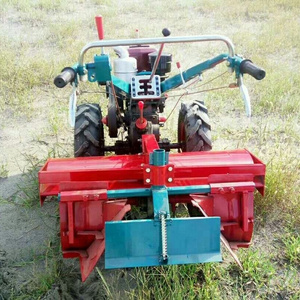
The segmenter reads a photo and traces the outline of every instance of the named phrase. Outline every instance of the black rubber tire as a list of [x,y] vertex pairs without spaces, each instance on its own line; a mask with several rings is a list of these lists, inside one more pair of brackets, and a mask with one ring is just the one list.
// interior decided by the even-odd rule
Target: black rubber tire
[[[182,152],[208,151],[212,149],[211,132],[211,127],[208,115],[208,111],[203,101],[196,100],[191,103],[182,103],[181,108],[179,113],[178,124],[178,143],[182,143]],[[199,209],[188,203],[187,206],[190,217],[199,217],[203,216]]]
[[84,104],[77,106],[77,110],[76,115],[74,133],[74,157],[99,156],[104,156],[104,131],[103,129],[101,108],[98,104],[92,103],[94,104]]
[[191,103],[182,103],[181,108],[179,113],[178,124],[178,143],[182,143],[182,152],[208,151],[212,149],[211,132],[211,127],[208,115],[208,111],[203,101],[196,100]]

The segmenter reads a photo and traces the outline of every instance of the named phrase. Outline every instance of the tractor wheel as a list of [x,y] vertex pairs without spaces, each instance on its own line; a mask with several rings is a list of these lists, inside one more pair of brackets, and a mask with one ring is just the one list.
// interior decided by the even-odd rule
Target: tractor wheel
[[[178,126],[178,143],[182,143],[182,152],[208,151],[212,149],[211,132],[211,128],[207,109],[203,101],[196,100],[191,103],[182,103],[181,108],[179,113]],[[197,217],[202,216],[201,212],[195,207],[189,203],[187,206],[190,217]]]
[[78,106],[76,114],[74,134],[74,157],[97,156],[104,156],[104,136],[103,125],[101,121],[102,117],[101,109],[98,104],[83,104]]
[[191,103],[182,103],[181,108],[179,113],[178,126],[178,143],[182,143],[182,152],[208,151],[212,149],[211,132],[211,128],[207,109],[203,101],[196,100]]

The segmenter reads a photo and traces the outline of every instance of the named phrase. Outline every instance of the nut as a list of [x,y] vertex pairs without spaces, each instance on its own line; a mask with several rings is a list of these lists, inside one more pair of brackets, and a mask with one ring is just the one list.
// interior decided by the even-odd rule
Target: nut
[[146,183],[150,183],[151,180],[148,178],[144,181],[146,181]]
[[151,169],[150,168],[146,168],[145,172],[146,170],[146,173],[150,173]]

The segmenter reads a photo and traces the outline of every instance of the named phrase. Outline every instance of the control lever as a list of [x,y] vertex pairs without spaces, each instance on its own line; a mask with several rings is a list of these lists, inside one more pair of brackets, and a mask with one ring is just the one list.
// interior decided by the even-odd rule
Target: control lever
[[[160,58],[164,47],[164,43],[163,42],[160,46],[157,57],[156,57],[153,67],[152,72],[150,77],[149,82],[151,82],[154,76],[157,69]],[[171,33],[169,29],[165,28],[162,31],[162,33],[164,36],[165,37],[169,36]]]
[[140,112],[140,119],[139,117],[136,121],[136,126],[138,129],[143,130],[147,127],[147,121],[143,116],[144,103],[143,101],[139,101],[138,104]]
[[[95,17],[95,20],[98,33],[99,40],[103,40],[104,39],[104,35],[103,20],[101,15],[99,15]],[[104,54],[104,49],[105,48],[101,47],[101,53]]]
[[250,98],[247,87],[244,85],[243,80],[243,76],[240,74],[237,82],[240,89],[240,92],[243,99],[245,105],[246,113],[247,117],[251,117],[251,103]]

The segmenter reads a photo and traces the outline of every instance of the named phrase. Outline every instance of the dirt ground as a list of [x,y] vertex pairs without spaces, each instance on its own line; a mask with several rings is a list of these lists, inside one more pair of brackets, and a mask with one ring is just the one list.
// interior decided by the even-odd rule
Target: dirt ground
[[[33,95],[37,96],[30,107],[30,114],[17,114],[13,112],[17,107],[5,107],[0,116],[0,163],[8,174],[0,178],[0,299],[12,299],[25,295],[29,300],[31,295],[26,295],[26,291],[30,291],[34,285],[44,286],[45,293],[41,290],[31,298],[33,299],[108,299],[104,281],[114,290],[113,299],[127,298],[127,292],[136,287],[130,272],[104,271],[102,259],[97,266],[103,276],[104,282],[96,269],[85,283],[81,283],[78,262],[74,260],[63,260],[59,251],[55,245],[58,238],[57,204],[55,200],[47,203],[41,208],[37,205],[24,206],[24,198],[29,199],[24,193],[24,187],[32,186],[32,190],[36,189],[34,171],[46,157],[72,155],[72,147],[73,134],[67,123],[68,91],[58,91],[51,87],[53,81],[48,81],[43,88],[34,86]],[[250,151],[266,153],[269,146],[278,143],[275,135],[285,124],[285,120],[279,116],[275,119],[264,115],[254,116],[249,120],[245,115],[241,104],[235,107],[236,101],[219,107],[214,111],[213,103],[208,100],[213,129],[214,149],[233,149],[239,147],[247,147]],[[12,5],[1,17],[0,32],[2,37],[11,37],[13,45],[19,45],[23,39],[29,43],[28,55],[45,56],[52,51],[51,58],[64,50],[56,49],[47,38],[44,27],[54,24],[62,14],[55,15],[55,11],[48,11],[47,19],[43,24],[41,20],[34,22],[22,21],[26,13]],[[84,30],[82,24],[72,29],[71,34],[76,36],[83,32],[87,32],[81,45],[76,49],[76,56],[84,44],[97,38],[92,19],[96,11],[105,10],[106,2],[97,5],[93,2],[76,1],[79,8],[64,11],[64,21],[76,21],[80,14],[80,9],[92,18]],[[258,247],[264,247],[264,251],[272,251],[277,236],[270,235],[270,228],[266,227],[256,234],[254,240]],[[223,34],[222,30],[204,14],[199,11],[208,25],[203,26],[197,21],[202,34],[213,33],[201,31],[206,29]],[[123,38],[132,38],[134,25],[130,27],[131,32],[126,35],[125,20],[112,23],[118,30],[118,37],[123,34]],[[175,29],[175,35],[181,35],[185,32],[177,22],[177,12],[172,17],[169,25]],[[174,135],[174,127],[177,117],[176,112],[164,130],[167,136]],[[237,35],[238,29],[229,22],[224,28],[226,34]],[[62,70],[61,60],[65,60],[68,56],[67,50],[52,67],[57,71]],[[131,12],[126,14],[127,19],[138,13],[132,8],[137,6],[137,1],[130,1]],[[299,119],[291,121],[291,126],[295,132],[300,132]],[[247,31],[252,25],[255,31],[260,29],[252,19],[242,30]],[[148,36],[151,30],[141,20],[135,25],[143,27]],[[125,0],[112,17],[118,18],[116,14],[124,12]],[[299,154],[299,141],[289,150]],[[248,133],[257,132],[257,139],[248,140]],[[29,195],[38,204],[38,195],[30,190]],[[114,39],[114,29],[110,28],[109,36]],[[160,20],[155,26],[156,30],[164,22]],[[50,25],[49,14],[53,14],[53,20]],[[255,89],[255,84],[251,84],[250,93]],[[184,17],[183,23],[188,21],[188,17]],[[184,7],[187,16],[189,8]],[[196,30],[187,25],[187,29]],[[151,13],[147,14],[151,21]]]

